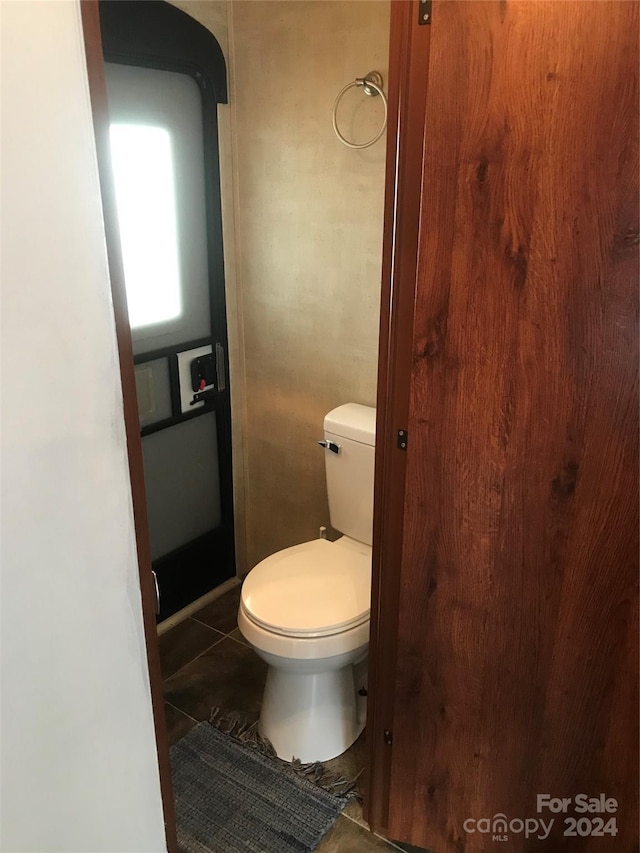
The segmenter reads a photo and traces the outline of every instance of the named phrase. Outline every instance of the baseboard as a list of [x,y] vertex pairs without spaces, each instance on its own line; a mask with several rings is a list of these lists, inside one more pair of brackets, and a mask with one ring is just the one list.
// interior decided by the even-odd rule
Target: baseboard
[[223,595],[230,590],[241,583],[241,579],[236,576],[225,581],[215,588],[161,622],[157,626],[158,637],[162,635],[177,625],[191,616],[199,610]]

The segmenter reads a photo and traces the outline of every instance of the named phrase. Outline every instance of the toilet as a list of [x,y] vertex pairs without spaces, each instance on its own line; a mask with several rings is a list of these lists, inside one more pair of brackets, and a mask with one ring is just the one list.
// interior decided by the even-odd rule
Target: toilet
[[331,526],[344,535],[332,542],[321,538],[282,550],[261,561],[247,576],[242,587],[238,623],[241,633],[268,666],[259,724],[260,733],[271,742],[279,758],[290,761],[297,757],[303,763],[328,760],[344,752],[358,737],[365,726],[367,662],[370,612],[375,426],[376,409],[349,402],[329,412],[324,419],[324,451]]

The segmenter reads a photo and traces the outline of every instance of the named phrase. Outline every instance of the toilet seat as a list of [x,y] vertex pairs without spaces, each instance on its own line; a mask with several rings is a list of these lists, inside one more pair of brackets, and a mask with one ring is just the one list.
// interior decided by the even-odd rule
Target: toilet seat
[[266,558],[251,571],[244,582],[241,595],[241,609],[248,620],[264,631],[294,639],[310,639],[335,636],[367,624],[370,617],[371,547],[344,536],[334,542],[318,539],[285,549]]

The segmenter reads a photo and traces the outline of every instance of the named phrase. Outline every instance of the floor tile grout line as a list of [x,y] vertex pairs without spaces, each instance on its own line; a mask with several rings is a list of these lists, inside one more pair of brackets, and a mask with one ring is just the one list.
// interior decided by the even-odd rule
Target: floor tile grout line
[[196,660],[205,654],[229,636],[223,634],[221,637],[194,657],[184,664],[169,676],[162,680],[164,685]]
[[393,842],[378,833],[372,831],[369,827],[352,816],[341,811],[341,815],[349,820],[372,835],[378,838],[387,844],[391,849],[401,851],[401,853],[407,853],[399,847]]
[[174,710],[178,712],[186,717],[196,723],[202,722],[193,717],[175,705],[171,702],[165,699],[164,702],[168,705]]
[[399,853],[407,853],[391,841],[383,836],[379,835],[379,834],[374,832],[372,834],[385,842],[391,849],[396,850],[401,852]]
[[[393,850],[397,850],[401,853],[407,853],[407,851],[388,839],[374,832],[375,833],[371,833],[387,843]],[[425,849],[424,853],[430,853]]]
[[225,636],[229,639],[245,647],[246,648],[252,648],[244,641],[232,636],[231,633]]
[[197,618],[197,614],[193,615],[188,618],[196,622],[201,625],[203,625],[209,629],[219,631],[217,632],[222,633],[226,636],[230,633],[235,630],[235,627],[229,632],[220,631],[220,629],[216,628],[209,624]]
[[359,821],[354,817],[348,814],[343,811],[341,815],[345,817],[357,825],[369,832],[371,832],[367,825]]

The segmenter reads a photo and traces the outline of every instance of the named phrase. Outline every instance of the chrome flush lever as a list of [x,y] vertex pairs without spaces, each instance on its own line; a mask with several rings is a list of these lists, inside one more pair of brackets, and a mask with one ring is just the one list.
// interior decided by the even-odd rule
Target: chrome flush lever
[[337,454],[339,454],[341,450],[341,446],[336,443],[329,440],[321,440],[317,442],[321,446]]

